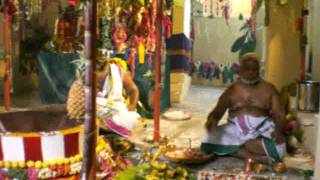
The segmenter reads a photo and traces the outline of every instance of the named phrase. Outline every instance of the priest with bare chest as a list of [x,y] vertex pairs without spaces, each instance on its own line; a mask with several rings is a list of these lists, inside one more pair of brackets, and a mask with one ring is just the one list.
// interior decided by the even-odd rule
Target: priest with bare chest
[[[241,58],[240,71],[240,76],[238,80],[224,91],[215,107],[208,116],[206,124],[207,133],[203,140],[201,147],[202,151],[209,153],[214,153],[218,155],[231,155],[245,159],[250,158],[258,162],[268,163],[277,162],[281,162],[286,152],[285,139],[283,135],[284,122],[284,111],[281,105],[279,94],[273,85],[261,79],[259,72],[259,62],[255,53],[248,53]],[[229,115],[228,123],[218,127],[218,123],[221,119],[227,110]]]

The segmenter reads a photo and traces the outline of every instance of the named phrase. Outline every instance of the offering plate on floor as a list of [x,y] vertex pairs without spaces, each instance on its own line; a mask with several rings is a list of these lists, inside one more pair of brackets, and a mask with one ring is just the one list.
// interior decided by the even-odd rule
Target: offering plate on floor
[[213,158],[213,154],[209,154],[209,155],[202,152],[201,151],[199,148],[174,148],[176,149],[172,149],[165,152],[164,156],[169,160],[176,163],[189,164],[196,164],[205,163],[209,161],[209,160]]

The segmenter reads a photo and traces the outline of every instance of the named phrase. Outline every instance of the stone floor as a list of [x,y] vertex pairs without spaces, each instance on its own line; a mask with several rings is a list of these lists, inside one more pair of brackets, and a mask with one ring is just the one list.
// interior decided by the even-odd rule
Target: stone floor
[[[203,126],[205,122],[208,112],[213,108],[224,89],[218,88],[202,87],[192,86],[189,91],[189,93],[183,103],[179,104],[173,104],[170,110],[181,110],[187,112],[191,114],[191,120],[177,121],[167,120],[163,118],[160,119],[160,127],[161,135],[166,136],[170,139],[172,143],[177,143],[181,146],[189,146],[190,138],[192,146],[200,146],[200,140],[204,132],[205,132]],[[142,127],[138,128],[136,135],[140,137],[141,134],[153,134],[153,120],[146,120],[146,123],[149,127],[142,129]],[[145,131],[142,133],[137,133],[141,131]],[[140,140],[138,139],[134,137],[135,140]]]

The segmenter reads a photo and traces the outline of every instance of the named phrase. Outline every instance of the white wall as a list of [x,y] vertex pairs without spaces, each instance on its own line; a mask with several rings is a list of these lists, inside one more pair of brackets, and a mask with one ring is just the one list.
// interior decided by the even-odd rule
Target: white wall
[[320,31],[319,27],[320,21],[320,1],[318,0],[314,0],[309,3],[313,4],[310,6],[311,8],[312,23],[311,27],[312,35],[311,43],[313,56],[312,59],[313,59],[312,70],[312,79],[315,80],[320,80],[320,68],[319,70],[320,64]]
[[184,29],[183,27],[184,31],[184,33],[189,39],[190,35],[190,33],[191,29],[190,26],[191,22],[190,24],[191,20],[191,0],[184,0],[184,25],[183,23]]
[[[217,1],[205,0],[197,0],[197,9],[193,12],[197,14],[196,10],[199,10],[199,3],[202,3],[203,7],[207,2],[207,6],[213,7],[213,11],[208,12],[204,12],[204,16],[206,16],[213,12],[213,18],[206,17],[202,17],[198,15],[193,17],[194,22],[195,36],[194,46],[193,53],[193,57],[194,61],[213,61],[220,64],[233,63],[238,63],[239,59],[238,51],[237,53],[231,52],[231,48],[236,39],[243,35],[244,31],[240,32],[240,28],[245,24],[246,20],[250,17],[251,9],[251,0],[229,0],[229,5],[226,1],[219,3],[222,7],[224,2],[230,6],[229,12],[230,14],[229,24],[227,24],[225,19],[222,15],[222,9],[217,10]],[[239,20],[239,15],[242,14],[244,18],[244,20]]]
[[204,16],[210,16],[212,15],[216,17],[222,17],[222,12],[221,7],[227,5],[231,6],[230,11],[230,17],[238,17],[240,13],[245,17],[250,17],[251,13],[251,0],[236,0],[220,1],[222,2],[215,0],[193,0],[195,1],[202,4],[203,5],[201,9],[203,13]]
[[265,7],[263,4],[258,11],[256,17],[256,39],[257,37],[256,44],[256,54],[257,52],[259,59],[260,57],[260,69],[261,73],[260,73],[264,78],[265,73],[266,55],[267,57],[266,51],[267,51],[266,47],[267,33],[267,29],[265,25]]
[[244,25],[245,21],[241,21],[236,18],[231,18],[229,21],[229,25],[227,25],[224,18],[220,17],[216,17],[212,19],[205,17],[194,17],[195,33],[195,37],[193,53],[194,61],[200,61],[204,62],[210,60],[212,60],[217,63],[224,63],[228,62],[232,63],[236,62],[237,64],[239,57],[238,52],[236,53],[231,52],[231,47],[235,40],[244,33],[238,30]]

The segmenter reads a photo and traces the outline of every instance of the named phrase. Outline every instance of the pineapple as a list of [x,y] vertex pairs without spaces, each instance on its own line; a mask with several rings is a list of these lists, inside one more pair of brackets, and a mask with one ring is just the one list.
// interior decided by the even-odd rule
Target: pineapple
[[68,97],[67,102],[67,110],[69,118],[77,120],[84,119],[85,109],[85,89],[83,81],[83,75],[86,67],[87,61],[82,50],[79,52],[80,60],[76,60],[72,63],[75,63],[77,67],[77,72],[75,81],[73,83],[70,88]]
[[69,95],[67,101],[67,110],[68,114],[71,119],[76,119],[76,120],[85,118],[84,117],[85,111],[85,99],[84,101],[85,96],[84,85],[82,81],[82,79],[78,79],[74,81],[69,91]]

